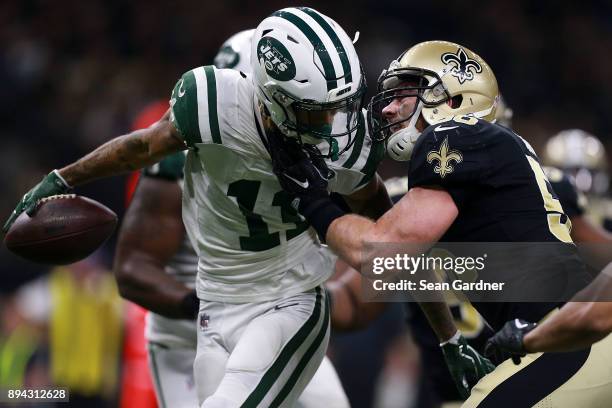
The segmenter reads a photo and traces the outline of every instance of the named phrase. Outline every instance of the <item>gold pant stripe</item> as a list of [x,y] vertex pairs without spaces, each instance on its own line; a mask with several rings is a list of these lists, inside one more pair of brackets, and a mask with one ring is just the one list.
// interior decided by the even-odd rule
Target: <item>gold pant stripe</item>
[[570,353],[540,353],[527,355],[518,366],[507,360],[479,382],[473,389],[470,398],[461,406],[465,408],[481,407],[546,408],[587,408],[609,408],[612,400],[612,334],[586,350]]

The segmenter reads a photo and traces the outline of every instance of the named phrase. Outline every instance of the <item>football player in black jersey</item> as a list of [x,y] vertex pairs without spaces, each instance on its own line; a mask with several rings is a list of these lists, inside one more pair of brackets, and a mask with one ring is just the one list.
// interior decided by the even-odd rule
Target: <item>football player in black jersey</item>
[[[604,229],[610,213],[607,195],[609,184],[606,155],[603,145],[595,136],[579,129],[569,129],[560,132],[549,139],[544,149],[543,160],[545,164],[557,167],[544,166],[544,170],[572,223],[572,237],[575,242],[601,244],[582,248],[591,267],[598,268],[610,260],[609,244],[612,244],[612,234]],[[572,351],[589,346],[605,338],[612,330],[612,302],[597,301],[597,299],[607,299],[612,288],[612,263],[609,263],[593,283],[576,297],[575,301],[569,302],[556,314],[539,326],[529,322],[511,320],[487,342],[487,348],[490,353],[507,353],[517,356],[523,356],[528,352]]]
[[[578,340],[593,342],[589,333],[599,340],[612,331],[612,322],[607,313],[612,303],[598,302],[590,303],[569,303],[561,309],[562,313],[546,322],[542,329],[531,333],[528,339],[532,343],[510,344],[508,339],[499,339],[507,347],[521,347],[516,352],[522,355],[526,353],[525,348],[531,352],[565,350]],[[461,398],[449,374],[435,335],[422,312],[415,303],[406,303],[407,314],[406,319],[410,329],[411,336],[420,349],[422,372],[418,398],[414,405],[419,408],[432,408],[448,402],[457,401]],[[364,302],[361,293],[361,276],[356,270],[349,270],[339,279],[328,282],[327,287],[332,294],[331,323],[334,330],[351,331],[365,327],[383,312],[387,303]],[[571,236],[574,242],[601,242],[611,235],[586,219],[584,202],[569,176],[557,168],[544,166],[544,170],[565,212],[572,222]],[[483,353],[485,343],[494,333],[469,302],[454,302],[449,304],[452,315],[456,325],[466,338],[468,343],[478,351]],[[395,203],[406,193],[408,184],[407,177],[389,179],[385,183],[390,196]],[[496,123],[500,123],[499,117],[508,117],[501,105],[498,108]],[[607,268],[612,277],[612,264]],[[505,122],[505,127],[510,127],[511,123]],[[586,318],[576,319],[577,314]],[[566,335],[560,336],[563,331]]]
[[[406,322],[409,327],[411,336],[420,351],[421,369],[420,386],[414,407],[425,408],[448,407],[452,403],[462,399],[450,375],[436,336],[418,305],[409,301],[405,304]],[[357,330],[367,326],[383,312],[387,303],[371,302],[364,302],[361,292],[362,288],[361,276],[355,269],[349,268],[340,278],[327,282],[327,290],[332,293],[331,324],[333,329],[343,331]],[[469,302],[447,299],[452,316],[457,327],[466,339],[468,344],[479,352],[483,351],[487,339],[494,333],[477,311]],[[394,203],[400,200],[408,190],[407,176],[386,179],[385,184],[389,195]],[[494,121],[508,128],[512,127],[513,112],[500,94]],[[560,197],[562,205],[565,209],[564,197]]]
[[[462,399],[450,375],[436,336],[418,305],[409,301],[405,306],[405,320],[410,332],[410,336],[420,351],[421,373],[417,399],[414,404],[415,408],[426,408],[449,407],[448,403],[459,401]],[[328,281],[326,285],[331,295],[331,329],[342,331],[351,331],[361,329],[367,326],[383,313],[389,303],[375,302],[367,302],[363,299],[361,274],[351,268],[346,268],[343,275],[337,279]],[[446,299],[455,324],[467,341],[469,345],[479,352],[483,351],[486,340],[494,333],[471,304],[454,299]],[[386,188],[394,203],[400,200],[407,191],[408,182],[406,177],[397,177],[385,181]]]
[[[284,188],[299,197],[299,209],[330,247],[352,266],[359,267],[364,246],[367,242],[537,242],[566,243],[561,252],[547,257],[547,266],[553,267],[568,283],[569,294],[588,285],[589,278],[571,242],[569,222],[530,145],[510,130],[489,122],[494,117],[498,93],[496,80],[489,66],[477,55],[465,47],[446,42],[434,41],[415,45],[392,63],[379,80],[379,93],[370,104],[372,135],[379,140],[386,140],[388,154],[398,160],[408,161],[409,191],[397,204],[376,222],[356,215],[346,215],[326,196],[324,171],[313,171],[307,160],[297,157],[298,164],[289,168],[277,168],[277,174]],[[477,384],[465,406],[521,407],[534,405],[543,399],[551,406],[587,406],[612,396],[612,387],[594,389],[588,386],[590,377],[609,378],[608,362],[595,348],[562,355],[537,355],[516,367],[508,360]],[[559,302],[534,303],[486,303],[475,306],[495,330],[513,317],[538,322],[557,309]],[[455,343],[463,350],[464,340],[454,324],[447,308],[439,303],[427,303],[421,305],[439,339],[455,381],[467,367],[448,357],[445,347]],[[612,348],[612,339],[599,343]],[[539,279],[536,272],[531,278]]]
[[[419,347],[421,353],[422,369],[421,384],[416,406],[420,408],[439,407],[441,404],[459,400],[460,396],[449,374],[435,335],[419,307],[414,303],[406,303],[407,315],[407,322],[410,327],[411,336]],[[334,329],[347,330],[355,330],[367,325],[384,311],[385,303],[364,302],[361,296],[361,275],[353,269],[336,281],[328,282],[328,289],[333,295],[331,322]],[[565,172],[556,167],[544,166],[543,169],[565,212],[572,224],[571,237],[575,243],[612,243],[612,235],[589,220],[585,214],[587,201],[583,192],[576,188],[572,175]],[[559,137],[563,139],[562,147],[579,145],[584,146],[580,168],[588,168],[587,163],[594,163],[596,169],[602,169],[602,145],[589,140],[581,133],[563,131],[547,143],[544,155],[547,164],[560,165],[567,155],[559,154],[560,147]],[[485,343],[494,333],[469,302],[448,302],[456,325],[466,338],[468,343],[478,351],[483,353]],[[536,347],[526,349],[534,351],[548,351],[537,347],[548,346],[553,340],[547,333],[562,331],[571,319],[556,319],[551,322],[556,326],[545,325],[543,330],[536,331],[529,335],[536,340]],[[390,196],[395,203],[407,192],[408,181],[406,176],[387,180],[385,183]],[[564,307],[569,310],[560,316],[579,313],[592,313],[599,310],[607,310],[608,304],[599,303],[571,303]],[[494,122],[511,129],[513,112],[500,95]],[[612,330],[604,313],[597,313],[593,319],[579,319],[585,325],[595,325],[602,330],[595,332],[599,340]],[[573,325],[569,333],[582,333],[582,340],[591,338],[584,335],[586,328]],[[589,260],[604,261],[609,258],[609,253],[599,255],[590,253]],[[563,337],[556,335],[554,341],[560,341]],[[591,265],[596,269],[601,265]],[[591,149],[586,149],[586,145],[590,145]],[[597,249],[604,246],[593,246]],[[608,268],[612,271],[612,263]],[[574,162],[568,161],[567,166]]]

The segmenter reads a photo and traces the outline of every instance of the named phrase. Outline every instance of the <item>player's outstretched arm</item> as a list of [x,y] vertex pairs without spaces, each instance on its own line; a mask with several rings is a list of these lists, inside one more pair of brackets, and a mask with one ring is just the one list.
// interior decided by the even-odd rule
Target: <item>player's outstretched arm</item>
[[538,325],[518,320],[509,321],[502,329],[487,341],[487,349],[489,354],[495,353],[521,357],[530,352],[565,352],[583,349],[604,338],[612,332],[612,302],[607,301],[612,293],[612,264],[609,264],[590,285],[575,295],[571,302],[567,303],[557,312]]
[[606,302],[569,302],[559,311],[533,330],[526,334],[523,340],[525,352],[562,352],[583,349],[602,339],[612,332],[612,303]]
[[195,318],[198,308],[198,301],[194,291],[163,271],[167,264],[180,248],[185,234],[181,216],[181,191],[177,182],[142,176],[126,214],[120,231],[114,266],[114,270],[121,296],[151,311],[170,318]]
[[[394,206],[376,221],[354,215],[346,215],[336,218],[329,225],[325,234],[328,245],[343,259],[356,269],[360,268],[363,250],[368,242],[386,243],[384,242],[411,244],[411,250],[417,255],[423,252],[440,239],[452,224],[458,215],[458,209],[449,193],[441,189],[416,187],[412,189]],[[484,376],[494,370],[494,365],[469,346],[454,324],[449,308],[441,294],[438,302],[421,303],[420,305],[439,340],[450,373],[462,398],[468,398],[472,387]]]
[[23,197],[4,225],[3,231],[7,232],[14,221],[24,210],[31,216],[36,210],[37,204],[40,199],[54,195],[67,193],[72,187],[97,179],[120,174],[156,163],[163,157],[174,152],[184,150],[186,146],[179,133],[169,119],[170,111],[168,111],[161,120],[149,128],[133,132],[113,139],[99,147],[81,159],[59,170],[55,170],[44,177],[42,181],[27,193]]
[[135,131],[129,134],[120,136],[102,145],[87,155],[73,163],[59,170],[60,174],[69,186],[84,184],[96,179],[120,174],[145,167],[156,163],[163,157],[175,152],[186,149],[186,145],[179,133],[169,119],[170,111],[169,109],[160,120],[148,128]]
[[326,240],[329,246],[343,259],[356,269],[360,269],[362,253],[367,243],[401,243],[412,244],[416,251],[416,244],[431,245],[439,240],[454,221],[458,214],[458,210],[451,197],[446,191],[434,188],[425,188],[417,187],[408,191],[406,195],[388,211],[375,222],[364,217],[349,214],[335,219],[330,223],[326,231]]
[[581,349],[589,346],[612,333],[612,302],[606,301],[612,298],[612,263],[609,263],[592,283],[574,296],[571,302],[566,303],[560,310],[524,337],[524,348],[530,352],[568,351]]
[[[368,243],[403,243],[411,245],[408,249],[414,251],[413,256],[425,251],[434,243],[437,242],[450,226],[459,213],[451,197],[443,190],[417,187],[411,190],[397,203],[381,217],[376,222],[364,217],[349,214],[335,219],[330,225],[326,234],[327,244],[345,261],[355,269],[360,270],[363,254]],[[421,307],[428,318],[432,327],[441,342],[448,340],[457,332],[449,309],[441,296],[440,302],[423,303]]]

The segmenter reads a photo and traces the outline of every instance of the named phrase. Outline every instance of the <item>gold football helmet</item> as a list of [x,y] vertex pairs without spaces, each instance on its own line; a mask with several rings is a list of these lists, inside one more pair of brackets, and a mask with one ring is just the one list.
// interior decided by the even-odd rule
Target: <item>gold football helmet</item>
[[576,186],[581,192],[598,195],[602,195],[609,190],[609,180],[605,148],[601,141],[594,135],[579,129],[567,129],[556,134],[547,141],[542,159],[544,164],[562,169],[574,177]]
[[[454,43],[443,41],[428,41],[416,45],[406,51],[379,76],[377,93],[369,104],[369,124],[372,137],[376,140],[387,140],[387,151],[392,158],[401,161],[409,160],[412,149],[422,130],[416,128],[420,116],[429,126],[449,120],[458,115],[470,115],[489,121],[494,121],[499,96],[497,81],[489,65],[479,56],[467,48]],[[391,118],[382,111],[397,98],[413,100],[408,109],[397,109],[401,113]],[[410,97],[417,97],[417,103]]]

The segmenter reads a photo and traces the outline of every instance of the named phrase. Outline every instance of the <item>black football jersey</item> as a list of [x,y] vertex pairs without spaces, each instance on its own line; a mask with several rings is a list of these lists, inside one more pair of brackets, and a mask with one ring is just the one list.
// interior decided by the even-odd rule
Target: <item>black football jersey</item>
[[[571,240],[569,219],[530,145],[518,135],[504,127],[471,117],[460,117],[440,124],[429,126],[419,138],[414,148],[409,166],[408,179],[409,189],[416,187],[439,186],[446,190],[452,197],[459,211],[458,217],[442,238],[441,242],[555,242],[568,244],[552,246],[550,255],[538,253],[539,258],[528,261],[524,268],[514,268],[506,273],[529,275],[528,285],[539,290],[539,285],[547,281],[548,277],[540,276],[538,270],[545,259],[546,268],[552,268],[568,278],[566,289],[571,295],[588,283],[589,278]],[[494,303],[485,302],[473,304],[494,330],[498,330],[508,319],[521,318],[530,321],[538,321],[559,304],[550,302],[532,303]]]
[[[444,401],[457,401],[461,398],[449,373],[436,336],[419,306],[415,303],[406,303],[407,320],[413,339],[420,348],[424,371],[423,382],[420,393],[427,406],[435,406]],[[469,344],[477,350],[482,353],[487,339],[495,332],[486,325],[478,313],[474,311],[469,303],[449,305],[457,326],[461,329]],[[579,216],[584,213],[584,205],[577,191],[568,176],[556,168],[544,167],[543,169],[554,193],[553,197],[557,197],[560,202],[564,212],[568,217]],[[403,196],[403,193],[393,197],[394,203]],[[455,160],[450,160],[452,165]],[[434,402],[429,404],[429,400]]]
[[416,143],[409,167],[409,189],[418,186],[442,186],[452,197],[459,210],[459,217],[441,240],[451,242],[571,242],[568,226],[552,232],[548,224],[548,215],[559,215],[558,223],[565,227],[568,220],[550,183],[546,178],[535,154],[527,142],[507,128],[470,117],[474,124],[451,121],[427,128]]

